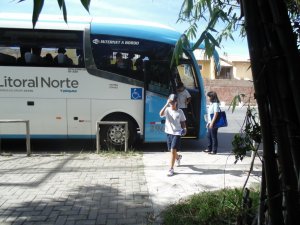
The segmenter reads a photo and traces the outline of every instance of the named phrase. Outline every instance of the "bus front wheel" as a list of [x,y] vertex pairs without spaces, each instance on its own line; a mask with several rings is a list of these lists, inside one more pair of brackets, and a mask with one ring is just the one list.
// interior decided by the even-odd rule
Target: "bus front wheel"
[[[125,139],[125,126],[120,124],[114,124],[112,125],[102,125],[100,129],[100,144],[102,149],[111,150],[120,150],[124,149]],[[128,123],[128,147],[129,147],[133,146],[135,142],[137,137],[137,133],[136,128],[131,120],[119,118],[111,118],[107,121],[127,121]]]

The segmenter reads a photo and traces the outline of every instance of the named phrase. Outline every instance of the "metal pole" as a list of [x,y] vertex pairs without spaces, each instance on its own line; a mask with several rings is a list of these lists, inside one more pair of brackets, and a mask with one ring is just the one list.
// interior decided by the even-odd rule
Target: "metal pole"
[[100,124],[98,121],[96,124],[96,153],[99,154],[100,143],[100,139],[99,141],[100,138],[100,134],[99,136],[100,130]]
[[30,138],[30,131],[29,120],[27,120],[26,122],[25,120],[26,126],[26,142],[27,156],[30,156],[31,154]]
[[26,125],[26,144],[27,156],[30,156],[31,155],[30,138],[30,127],[29,120],[17,119],[13,120],[9,119],[5,120],[0,120],[0,123],[25,123]]
[[125,125],[125,152],[127,152],[128,146],[128,122],[126,122]]

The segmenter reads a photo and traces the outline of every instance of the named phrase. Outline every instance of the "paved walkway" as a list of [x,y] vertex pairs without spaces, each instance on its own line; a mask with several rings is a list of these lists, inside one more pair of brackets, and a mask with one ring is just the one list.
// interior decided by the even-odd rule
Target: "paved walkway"
[[[183,158],[181,167],[175,168],[176,175],[172,177],[166,177],[169,159],[169,152],[149,152],[141,154],[124,156],[87,154],[33,154],[32,158],[22,154],[13,154],[13,156],[0,156],[0,225],[20,224],[25,225],[34,224],[38,225],[49,224],[65,225],[94,224],[118,225],[155,224],[160,224],[159,214],[164,207],[197,192],[214,190],[226,187],[243,186],[249,166],[250,156],[236,165],[233,164],[234,157],[227,154],[211,155],[201,152],[183,152]],[[256,162],[255,171],[251,176],[250,183],[259,183],[260,162]]]

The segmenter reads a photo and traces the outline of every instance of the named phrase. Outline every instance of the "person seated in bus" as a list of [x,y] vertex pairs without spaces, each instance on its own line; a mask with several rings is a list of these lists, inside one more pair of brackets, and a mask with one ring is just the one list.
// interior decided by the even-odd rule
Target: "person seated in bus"
[[144,56],[141,55],[139,58],[137,58],[134,64],[135,68],[136,66],[136,71],[143,71],[143,60]]
[[76,54],[78,58],[78,67],[84,67],[85,66],[84,59],[83,50],[81,49],[76,49]]
[[40,57],[41,53],[41,48],[39,47],[33,47],[32,49],[31,47],[31,52],[26,52],[25,55],[25,59],[26,65],[31,65],[38,66],[42,65],[43,61],[41,55]]
[[31,52],[31,48],[26,46],[20,46],[20,56],[21,57],[17,58],[17,64],[20,65],[26,65],[25,57],[25,53],[27,52]]
[[113,71],[113,69],[115,65],[112,65],[111,63],[110,56],[108,55],[104,55],[100,58],[96,58],[94,59],[97,67],[99,69],[111,71]]
[[0,53],[0,65],[14,65],[16,62],[16,58],[13,56],[2,53]]
[[136,79],[141,80],[145,79],[144,78],[143,73],[143,67],[144,69],[143,62],[144,56],[142,55],[138,58],[137,58],[134,64],[134,65],[136,69],[135,71],[136,75]]
[[125,60],[123,58],[121,53],[119,51],[116,55],[116,61],[115,66],[118,68],[122,69],[126,69],[126,67]]
[[70,58],[65,54],[66,52],[65,48],[59,48],[57,52],[58,52],[57,56],[54,57],[54,61],[55,65],[62,66],[68,66],[73,65],[73,60]]
[[43,64],[46,66],[53,66],[54,64],[53,56],[49,53],[47,53],[43,58]]
[[42,48],[38,47],[33,47],[32,49],[33,59],[34,61],[32,62],[36,65],[40,65],[39,66],[43,64],[43,58],[42,60],[41,54]]
[[127,69],[128,70],[133,70],[133,63],[132,59],[133,59],[135,55],[133,53],[129,53],[127,59],[125,59],[125,66]]

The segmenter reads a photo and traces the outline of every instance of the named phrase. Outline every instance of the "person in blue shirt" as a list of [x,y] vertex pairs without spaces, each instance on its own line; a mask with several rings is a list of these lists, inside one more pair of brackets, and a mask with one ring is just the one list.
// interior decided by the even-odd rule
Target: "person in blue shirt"
[[206,152],[210,154],[216,154],[218,149],[218,136],[217,138],[218,132],[218,128],[214,127],[214,124],[218,116],[218,114],[220,111],[220,105],[219,107],[220,102],[218,98],[217,93],[213,91],[211,91],[207,93],[210,103],[208,110],[207,123],[206,128],[207,126],[207,138],[208,142],[207,149],[203,152]]

